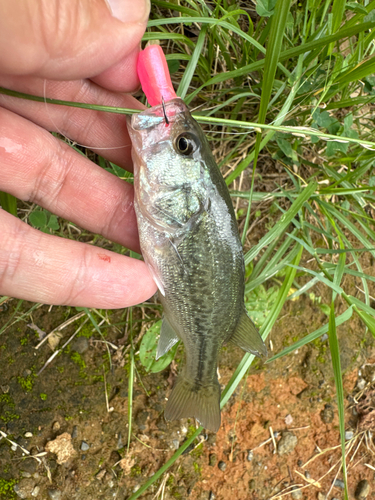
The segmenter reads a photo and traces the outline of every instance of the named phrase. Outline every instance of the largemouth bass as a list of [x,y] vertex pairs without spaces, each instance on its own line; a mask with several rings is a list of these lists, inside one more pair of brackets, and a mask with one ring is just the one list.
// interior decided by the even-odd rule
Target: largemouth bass
[[244,257],[233,207],[227,187],[214,159],[205,136],[182,100],[177,98],[134,115],[127,121],[131,139],[134,170],[135,206],[142,252],[145,261],[158,287],[164,313],[157,353],[157,357],[163,356],[179,339],[184,342],[186,361],[166,405],[165,416],[167,420],[194,417],[207,429],[216,432],[220,425],[220,388],[217,376],[217,357],[222,344],[229,341],[258,356],[266,354],[266,348],[257,330],[248,316],[244,304]]

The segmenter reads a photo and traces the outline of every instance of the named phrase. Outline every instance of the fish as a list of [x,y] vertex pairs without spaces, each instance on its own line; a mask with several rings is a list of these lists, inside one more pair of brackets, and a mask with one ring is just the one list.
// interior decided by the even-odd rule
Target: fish
[[230,342],[257,356],[267,355],[266,347],[258,331],[247,314],[244,301],[245,281],[245,269],[243,251],[233,206],[228,189],[213,156],[206,138],[199,124],[194,120],[182,99],[174,98],[127,118],[134,166],[134,202],[142,254],[145,262],[158,288],[163,310],[163,317],[157,351],[157,360],[180,340],[184,343],[185,363],[175,382],[164,413],[166,420],[174,420],[192,416],[207,430],[217,432],[221,424],[220,403],[220,386],[217,374],[217,361],[220,349],[224,343]]

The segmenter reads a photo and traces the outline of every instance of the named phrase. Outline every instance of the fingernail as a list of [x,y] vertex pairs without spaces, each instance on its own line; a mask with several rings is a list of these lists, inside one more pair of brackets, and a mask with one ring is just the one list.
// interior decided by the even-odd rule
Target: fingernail
[[106,0],[109,5],[113,16],[123,22],[128,23],[141,22],[145,22],[148,18],[150,11],[150,0]]

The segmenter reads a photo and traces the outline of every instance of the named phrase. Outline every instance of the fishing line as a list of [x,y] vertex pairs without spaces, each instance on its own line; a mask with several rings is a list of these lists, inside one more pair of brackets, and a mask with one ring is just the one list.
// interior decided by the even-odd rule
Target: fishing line
[[93,149],[101,151],[108,150],[122,149],[127,148],[131,146],[131,144],[121,146],[111,147],[103,147],[91,146],[79,143],[71,139],[64,134],[57,125],[51,115],[50,112],[48,103],[46,101],[46,97],[47,79],[44,79],[43,86],[43,96],[45,108],[48,116],[52,124],[59,134],[65,138],[69,143],[72,147],[77,146],[92,150]]

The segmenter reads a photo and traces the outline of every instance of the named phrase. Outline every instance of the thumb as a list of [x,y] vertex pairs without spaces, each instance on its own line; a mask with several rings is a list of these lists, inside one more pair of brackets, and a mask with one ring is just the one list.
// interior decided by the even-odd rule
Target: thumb
[[29,75],[62,80],[86,78],[100,74],[136,51],[145,30],[150,8],[150,0],[23,0],[0,0],[0,73],[15,75]]

